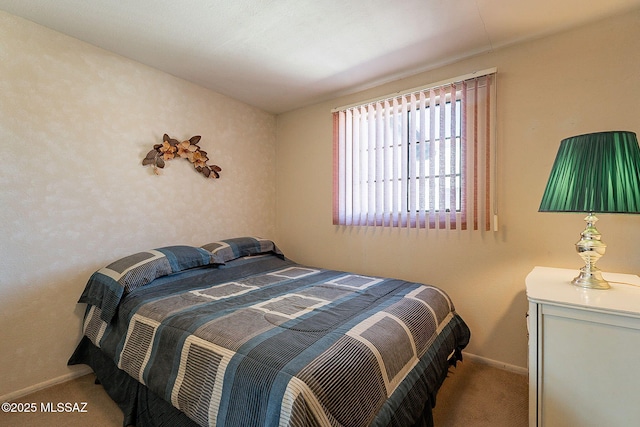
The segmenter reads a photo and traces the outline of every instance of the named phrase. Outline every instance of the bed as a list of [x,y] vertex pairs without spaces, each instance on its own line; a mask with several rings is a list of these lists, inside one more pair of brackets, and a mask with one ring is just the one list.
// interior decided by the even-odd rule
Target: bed
[[123,409],[125,426],[396,426],[431,425],[436,395],[451,365],[460,360],[471,335],[447,294],[437,287],[388,278],[367,276],[300,265],[285,257],[272,241],[254,237],[241,237],[214,242],[201,247],[173,246],[138,253],[121,259],[93,273],[78,301],[87,305],[82,338],[68,364],[88,364],[109,395]]

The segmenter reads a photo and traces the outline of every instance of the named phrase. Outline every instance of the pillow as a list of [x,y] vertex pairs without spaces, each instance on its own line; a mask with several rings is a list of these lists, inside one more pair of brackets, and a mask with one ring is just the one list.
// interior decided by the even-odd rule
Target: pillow
[[171,267],[173,273],[193,268],[211,264],[211,257],[209,252],[201,248],[189,246],[167,246],[156,250],[162,252],[166,257]]
[[101,318],[109,323],[117,310],[118,305],[123,295],[149,283],[157,278],[188,269],[211,264],[211,253],[201,248],[186,246],[170,246],[138,253],[120,259],[95,272],[90,278],[80,299],[79,303],[86,303],[102,309]]
[[284,255],[282,253],[271,240],[264,239],[257,237],[241,237],[237,238],[227,239],[203,245],[202,248],[211,253],[211,262],[217,264],[222,264],[241,257],[252,256],[261,254],[272,253],[284,259]]
[[157,278],[192,268],[210,264],[210,254],[203,249],[189,246],[170,246],[126,256],[99,271],[107,274],[123,286],[126,294],[139,287],[147,284]]
[[115,314],[118,305],[125,292],[130,292],[137,287],[147,284],[156,278],[172,273],[171,264],[164,253],[154,250],[140,252],[120,259],[106,266],[92,274],[78,302],[85,303],[98,307],[102,310],[101,317],[105,322],[110,322]]

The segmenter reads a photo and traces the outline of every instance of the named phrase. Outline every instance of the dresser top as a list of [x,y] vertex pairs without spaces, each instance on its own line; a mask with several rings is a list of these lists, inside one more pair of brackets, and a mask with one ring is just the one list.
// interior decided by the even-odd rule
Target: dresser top
[[533,302],[547,303],[557,305],[580,307],[587,309],[606,312],[625,313],[635,316],[640,316],[640,279],[637,275],[602,272],[604,279],[610,282],[611,288],[607,290],[597,290],[578,287],[570,283],[579,273],[579,269],[563,269],[537,266],[526,276],[526,291],[528,299]]

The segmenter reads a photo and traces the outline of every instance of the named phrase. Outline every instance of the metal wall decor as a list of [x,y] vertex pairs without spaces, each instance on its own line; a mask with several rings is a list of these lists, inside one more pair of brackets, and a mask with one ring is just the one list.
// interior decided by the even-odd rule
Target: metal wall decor
[[148,152],[142,163],[143,166],[152,165],[154,169],[154,173],[160,175],[160,169],[164,168],[167,161],[176,158],[183,158],[189,160],[196,170],[208,178],[220,178],[221,167],[214,165],[207,165],[209,159],[206,152],[197,145],[201,138],[199,135],[194,136],[187,140],[181,142],[164,134],[162,144],[158,144],[154,145],[152,150]]

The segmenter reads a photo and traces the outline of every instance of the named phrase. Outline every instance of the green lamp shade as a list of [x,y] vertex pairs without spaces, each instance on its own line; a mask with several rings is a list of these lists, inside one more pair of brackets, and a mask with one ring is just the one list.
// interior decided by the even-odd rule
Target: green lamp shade
[[588,134],[572,137],[562,140],[539,208],[539,212],[625,213],[640,213],[640,149],[635,133],[624,131],[614,131]]

